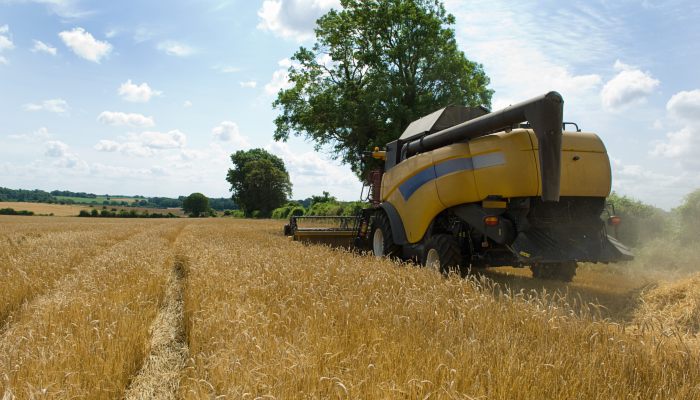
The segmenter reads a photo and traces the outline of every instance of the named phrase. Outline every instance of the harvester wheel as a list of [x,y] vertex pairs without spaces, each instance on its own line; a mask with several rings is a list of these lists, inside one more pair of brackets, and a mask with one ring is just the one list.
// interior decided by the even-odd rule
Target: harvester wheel
[[394,243],[390,223],[387,216],[382,211],[375,216],[373,225],[372,236],[373,254],[377,257],[392,257],[397,255],[399,251],[399,246]]
[[577,266],[576,262],[560,262],[562,263],[541,264],[535,265],[530,267],[533,274],[533,278],[552,280],[557,280],[565,282],[571,282],[575,275]]
[[452,271],[459,271],[459,265],[462,259],[460,247],[458,242],[454,236],[447,234],[438,234],[431,237],[428,241],[425,248],[422,261],[422,265],[431,268],[435,269],[443,274],[447,274]]

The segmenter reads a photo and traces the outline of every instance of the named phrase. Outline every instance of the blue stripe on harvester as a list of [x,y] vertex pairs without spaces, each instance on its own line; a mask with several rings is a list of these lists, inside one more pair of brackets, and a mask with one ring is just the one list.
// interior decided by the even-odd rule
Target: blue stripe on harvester
[[454,159],[450,159],[435,165],[436,178],[455,172],[462,171],[466,171],[474,169],[473,167],[473,163],[471,158],[458,158]]
[[436,178],[434,166],[430,166],[430,167],[421,171],[407,180],[398,187],[402,195],[406,200],[419,188],[424,184]]
[[505,158],[502,152],[496,152],[475,156],[472,158],[459,158],[451,159],[441,162],[421,171],[404,182],[398,187],[405,201],[408,200],[414,192],[418,190],[423,185],[435,179],[454,172],[467,171],[495,166],[501,165],[505,164]]

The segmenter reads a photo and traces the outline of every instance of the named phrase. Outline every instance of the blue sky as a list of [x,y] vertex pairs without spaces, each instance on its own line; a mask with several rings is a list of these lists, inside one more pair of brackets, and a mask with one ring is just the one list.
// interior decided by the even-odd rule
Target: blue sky
[[[260,2],[237,0],[170,1],[0,0],[0,186],[19,188],[62,189],[100,193],[174,196],[197,191],[214,196],[229,196],[225,175],[232,151],[263,146],[286,161],[298,199],[326,190],[345,200],[358,199],[361,185],[347,168],[333,161],[329,153],[315,153],[311,144],[297,138],[287,143],[272,143],[275,92],[287,84],[285,72],[292,54],[301,45],[312,46],[314,20],[338,2],[334,0],[268,0]],[[499,108],[550,90],[558,90],[565,98],[565,118],[601,135],[611,155],[615,190],[668,209],[679,204],[685,194],[700,186],[700,78],[697,66],[700,59],[700,5],[690,1],[657,1],[519,2],[446,0],[445,5],[456,17],[456,36],[467,57],[483,64],[495,91],[493,106]]]

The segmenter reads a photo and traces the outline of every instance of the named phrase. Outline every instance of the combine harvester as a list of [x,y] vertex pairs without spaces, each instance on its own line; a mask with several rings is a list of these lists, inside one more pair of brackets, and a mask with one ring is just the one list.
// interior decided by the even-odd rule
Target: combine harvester
[[[385,150],[375,149],[371,156],[384,161],[384,168],[369,172],[369,205],[357,217],[292,217],[284,232],[296,240],[318,241],[363,249],[371,249],[374,255],[413,260],[446,273],[456,269],[464,274],[470,269],[501,266],[530,267],[535,278],[572,281],[578,262],[608,263],[633,259],[629,249],[608,234],[608,227],[616,228],[621,219],[606,211],[606,199],[611,189],[611,172],[609,159],[601,139],[593,133],[582,133],[576,124],[563,122],[563,99],[556,91],[546,94],[492,113],[485,109],[450,106],[412,122],[398,140],[388,143]],[[574,131],[564,131],[565,125],[576,127]]]

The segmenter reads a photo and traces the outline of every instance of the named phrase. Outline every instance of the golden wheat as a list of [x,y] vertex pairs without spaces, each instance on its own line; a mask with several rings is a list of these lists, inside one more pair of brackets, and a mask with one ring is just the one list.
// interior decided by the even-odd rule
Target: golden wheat
[[[693,326],[698,314],[698,277],[645,290],[649,277],[631,278],[623,268],[582,267],[573,284],[548,283],[525,277],[520,269],[489,272],[466,279],[446,278],[432,271],[335,249],[292,242],[281,236],[281,222],[221,219],[135,220],[59,218],[0,218],[1,300],[10,304],[0,336],[0,393],[6,398],[285,398],[324,398],[653,399],[700,399],[700,354],[692,344]],[[10,295],[14,281],[24,288]]]
[[[182,227],[178,223],[142,224],[140,232],[112,246],[65,276],[55,287],[28,303],[2,333],[0,340],[0,369],[3,373],[0,389],[8,397],[13,395],[23,398],[42,396],[49,398],[108,398],[121,397],[130,380],[139,369],[148,351],[149,328],[163,298],[165,284],[172,264],[171,242]],[[72,248],[74,252],[82,251],[79,245]]]
[[269,230],[261,232],[262,224],[241,223],[228,225],[210,223],[189,229],[186,242],[200,240],[197,252],[192,252],[184,298],[191,363],[181,389],[182,397],[281,398],[335,397],[366,398],[485,398],[509,399],[572,398],[700,398],[698,354],[688,352],[682,343],[659,337],[628,335],[620,325],[572,313],[565,298],[541,294],[516,293],[496,286],[489,280],[446,279],[429,271],[316,246],[289,242]]

